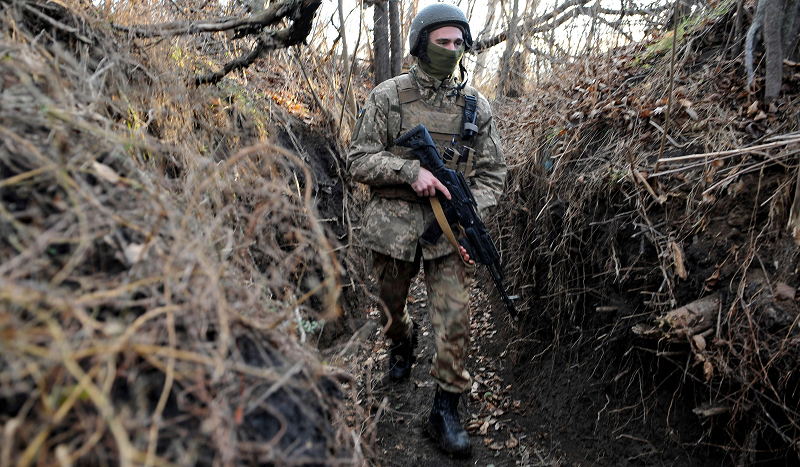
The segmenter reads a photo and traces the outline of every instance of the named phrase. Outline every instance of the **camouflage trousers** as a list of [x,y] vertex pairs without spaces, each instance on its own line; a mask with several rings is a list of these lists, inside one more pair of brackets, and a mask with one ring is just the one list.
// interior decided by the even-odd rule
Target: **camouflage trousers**
[[[435,335],[436,355],[432,363],[431,374],[442,389],[452,392],[464,392],[471,386],[471,377],[466,368],[470,328],[469,303],[469,289],[477,267],[465,264],[456,252],[444,257],[423,261],[424,273],[428,296],[428,311]],[[409,336],[412,329],[412,321],[406,309],[406,303],[411,281],[420,270],[421,249],[418,248],[414,262],[398,260],[373,250],[373,273],[380,286],[379,296],[380,300],[381,322],[385,336],[395,341]]]

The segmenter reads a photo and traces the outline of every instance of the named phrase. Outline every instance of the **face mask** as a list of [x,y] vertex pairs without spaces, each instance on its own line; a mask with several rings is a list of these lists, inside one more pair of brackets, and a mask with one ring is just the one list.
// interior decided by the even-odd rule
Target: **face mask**
[[424,63],[426,60],[419,60],[420,67],[429,75],[439,80],[443,80],[451,76],[456,68],[462,57],[465,49],[463,45],[458,49],[454,50],[447,49],[429,42],[427,45],[427,55],[430,59],[430,63]]

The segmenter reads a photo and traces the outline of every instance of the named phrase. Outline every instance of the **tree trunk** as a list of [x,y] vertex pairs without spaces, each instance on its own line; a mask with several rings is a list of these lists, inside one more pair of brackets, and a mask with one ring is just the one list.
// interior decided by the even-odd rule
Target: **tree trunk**
[[477,54],[475,67],[473,75],[471,82],[473,86],[477,86],[484,78],[486,63],[487,53],[483,52]]
[[791,51],[790,49],[796,35],[796,24],[799,2],[798,0],[786,0],[783,12],[782,29],[782,50],[784,58],[788,58]]
[[[764,27],[763,31],[766,50],[765,100],[779,97],[782,81],[782,67],[783,63],[782,40],[781,27]],[[765,25],[781,25],[783,22],[783,0],[762,0],[766,1],[765,8]]]
[[391,77],[398,76],[401,72],[403,53],[403,39],[400,16],[400,0],[389,0],[389,16],[391,56],[391,64],[390,69]]
[[734,44],[731,56],[734,57],[738,56],[741,51],[743,41],[740,36],[743,27],[744,11],[744,0],[737,0],[735,28],[734,39]]
[[745,67],[747,74],[747,84],[751,91],[754,81],[754,52],[756,39],[764,24],[764,18],[767,0],[759,0],[757,4],[755,16],[746,35],[745,44]]
[[[485,24],[483,28],[474,38],[476,42],[481,38],[490,34],[494,26],[496,15],[496,11],[499,0],[489,0],[487,7]],[[473,84],[476,84],[482,81],[486,71],[485,67],[486,63],[487,54],[480,52],[477,53],[476,66],[474,72]]]
[[513,0],[512,13],[508,31],[508,36],[506,42],[506,48],[502,56],[500,74],[499,80],[496,93],[496,99],[505,96],[506,90],[505,84],[508,78],[510,65],[511,65],[511,58],[513,54],[516,43],[516,33],[518,18],[518,0]]
[[341,37],[342,49],[342,58],[344,66],[344,75],[346,80],[343,84],[343,88],[346,89],[345,101],[350,108],[352,115],[357,115],[357,108],[353,91],[350,81],[352,79],[350,71],[350,60],[348,50],[347,41],[345,33],[345,16],[343,11],[344,5],[344,0],[339,0],[338,5],[340,26],[338,31]]
[[388,10],[386,1],[379,1],[374,4],[374,32],[373,47],[374,51],[373,62],[373,69],[376,85],[390,78],[389,35],[389,31]]
[[410,28],[410,24],[413,19],[417,14],[418,10],[419,0],[411,0],[407,1],[408,5],[405,16],[403,22],[403,30],[401,35],[404,40],[407,38],[407,34]]
[[585,49],[585,53],[588,54],[591,52],[591,48],[593,43],[593,39],[596,32],[596,28],[599,14],[600,5],[598,0],[591,9],[592,13],[592,18],[589,32],[586,39]]
[[511,71],[508,78],[508,84],[506,87],[506,96],[514,98],[521,97],[525,92],[525,85],[527,74],[526,55],[518,51],[513,53],[513,55],[510,61],[510,69]]

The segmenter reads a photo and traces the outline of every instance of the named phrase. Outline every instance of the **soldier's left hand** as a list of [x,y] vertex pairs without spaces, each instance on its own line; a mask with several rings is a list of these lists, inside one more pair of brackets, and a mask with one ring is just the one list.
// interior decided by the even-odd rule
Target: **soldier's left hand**
[[469,255],[464,247],[459,245],[459,252],[461,255],[464,261],[470,264],[475,264],[475,261],[470,259]]

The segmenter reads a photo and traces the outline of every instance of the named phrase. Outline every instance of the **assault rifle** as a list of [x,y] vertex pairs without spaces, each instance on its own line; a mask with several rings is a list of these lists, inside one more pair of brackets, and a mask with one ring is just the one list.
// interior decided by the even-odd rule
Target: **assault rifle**
[[[441,203],[447,222],[451,224],[458,222],[464,230],[464,236],[458,239],[458,243],[465,248],[470,258],[487,267],[508,311],[514,319],[518,319],[518,313],[512,301],[519,297],[508,295],[503,285],[504,275],[500,263],[500,256],[491,237],[487,231],[485,225],[475,210],[477,204],[467,182],[462,173],[445,167],[441,157],[427,129],[421,124],[399,137],[395,142],[396,145],[410,148],[422,163],[448,190],[451,196],[450,200],[442,199]],[[443,232],[436,220],[426,230],[421,239],[425,243],[432,244],[436,242]]]

